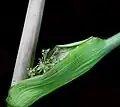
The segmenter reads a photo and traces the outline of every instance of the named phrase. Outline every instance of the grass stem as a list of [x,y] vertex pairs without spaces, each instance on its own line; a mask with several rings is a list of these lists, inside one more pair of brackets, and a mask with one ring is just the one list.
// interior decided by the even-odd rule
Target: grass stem
[[27,10],[26,17],[23,30],[20,44],[17,57],[15,66],[12,80],[12,84],[10,85],[13,85],[26,78],[27,70],[27,68],[32,67],[34,60],[36,48],[37,43],[40,29],[42,18],[44,8],[45,0],[29,0],[28,8]]

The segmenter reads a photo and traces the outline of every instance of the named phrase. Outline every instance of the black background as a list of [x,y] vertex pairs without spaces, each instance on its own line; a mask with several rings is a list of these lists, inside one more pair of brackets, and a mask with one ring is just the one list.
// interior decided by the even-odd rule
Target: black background
[[[37,51],[36,58],[39,57],[41,49],[46,48],[52,47],[56,44],[60,44],[69,43],[82,40],[87,38],[91,36],[97,36],[103,38],[107,38],[112,36],[120,31],[120,26],[119,4],[117,0],[113,0],[109,1],[105,0],[103,1],[99,0],[95,1],[91,0],[46,0],[43,19],[42,23]],[[32,107],[46,107],[50,106],[55,107],[69,106],[73,104],[74,107],[102,107],[106,106],[106,107],[110,106],[115,107],[120,106],[120,83],[119,72],[120,48],[117,48],[105,57],[94,67],[88,72],[84,75],[70,83],[62,87],[41,99],[35,103]],[[21,36],[27,9],[28,1],[21,1],[14,0],[10,1],[1,1],[0,6],[0,47],[0,107],[5,107],[5,97],[7,96],[7,92],[10,85],[11,80],[16,58]]]

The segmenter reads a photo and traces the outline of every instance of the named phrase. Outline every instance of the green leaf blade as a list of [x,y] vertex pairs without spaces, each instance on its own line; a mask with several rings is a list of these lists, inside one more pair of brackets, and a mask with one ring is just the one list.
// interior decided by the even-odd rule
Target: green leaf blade
[[[40,76],[38,76],[28,79],[22,81],[10,89],[9,94],[6,100],[8,101],[6,102],[14,107],[27,107],[34,103],[35,101],[39,99],[60,87],[77,78],[89,70],[109,52],[111,51],[111,50],[107,48],[106,40],[105,40],[98,38],[93,37],[85,41],[82,44],[76,45],[76,47],[70,50],[69,49],[69,54],[62,60],[58,63],[48,72]],[[67,44],[66,46],[68,46]]]

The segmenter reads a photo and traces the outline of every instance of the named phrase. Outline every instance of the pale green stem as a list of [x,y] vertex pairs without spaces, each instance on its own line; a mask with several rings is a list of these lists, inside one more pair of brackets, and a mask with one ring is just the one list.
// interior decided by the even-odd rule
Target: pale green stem
[[120,45],[120,33],[117,33],[117,34],[105,40],[106,42],[106,47],[108,51],[107,52],[107,53],[114,49]]

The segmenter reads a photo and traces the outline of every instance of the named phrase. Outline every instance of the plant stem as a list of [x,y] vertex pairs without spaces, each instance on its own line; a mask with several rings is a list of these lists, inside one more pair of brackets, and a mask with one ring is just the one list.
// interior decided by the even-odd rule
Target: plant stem
[[22,80],[26,78],[27,72],[26,73],[27,69],[27,68],[32,67],[34,60],[36,48],[37,43],[39,34],[39,32],[41,24],[43,12],[44,8],[45,0],[29,0],[28,8],[25,21],[23,30],[20,44],[17,57],[15,66],[12,80],[12,84],[10,85],[14,85],[14,83],[17,83]]
[[118,33],[113,36],[105,40],[106,42],[106,47],[108,48],[108,52],[109,52],[114,49],[120,45],[120,33]]

